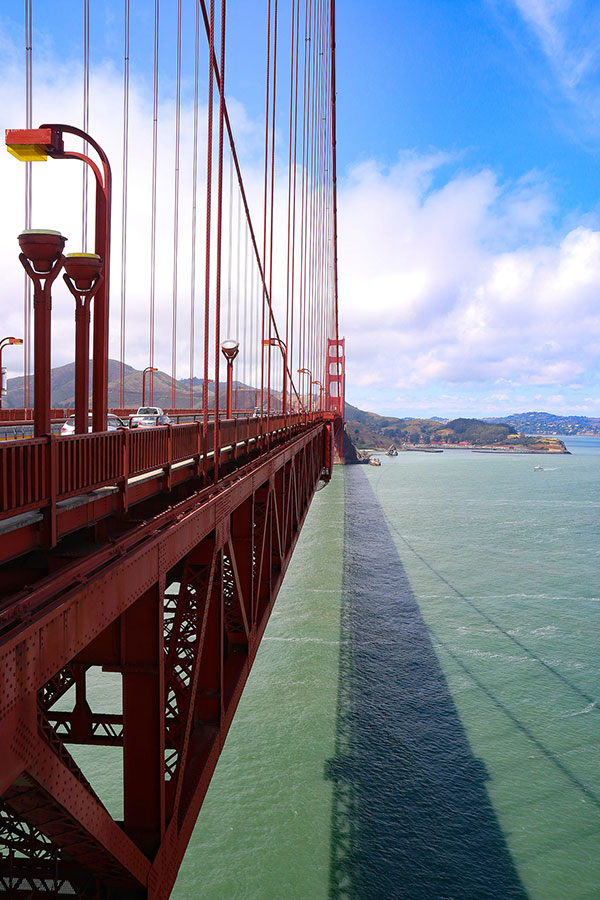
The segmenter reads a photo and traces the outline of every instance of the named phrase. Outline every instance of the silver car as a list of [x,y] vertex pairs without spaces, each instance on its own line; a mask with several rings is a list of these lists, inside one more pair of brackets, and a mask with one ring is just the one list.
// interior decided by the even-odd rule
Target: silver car
[[169,424],[171,420],[161,407],[150,406],[144,406],[139,408],[136,414],[130,418],[130,428],[143,427],[150,427]]
[[[111,432],[116,431],[122,428],[128,428],[128,424],[114,414],[108,414],[107,419],[107,431]],[[70,415],[62,426],[60,433],[62,435],[69,435],[75,433],[75,415]],[[92,432],[92,417],[89,413],[88,420],[88,432]]]

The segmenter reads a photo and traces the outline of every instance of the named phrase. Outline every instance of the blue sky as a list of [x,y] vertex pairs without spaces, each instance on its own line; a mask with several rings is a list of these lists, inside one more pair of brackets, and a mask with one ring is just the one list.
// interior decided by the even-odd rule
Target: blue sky
[[[501,414],[535,408],[600,416],[600,382],[597,363],[600,350],[600,119],[600,3],[577,0],[339,0],[337,14],[338,72],[338,160],[340,175],[340,295],[342,328],[348,340],[348,399],[355,404],[391,415]],[[264,72],[264,2],[230,0],[229,9],[231,53],[228,61],[229,95],[238,102],[238,118],[250,156],[261,109]],[[81,18],[72,0],[33,0],[36,60],[77,60]],[[116,84],[120,77],[121,5],[109,0],[92,0],[93,65]],[[149,95],[152,39],[152,4],[133,0],[132,73],[141,97]],[[5,60],[21,50],[22,0],[4,0],[0,26]],[[174,2],[164,0],[161,51],[167,59],[174,45]],[[190,98],[193,32],[187,27],[184,39],[184,97]],[[161,71],[163,97],[172,96],[174,69]]]
[[[345,164],[362,157],[394,162],[400,149],[412,148],[422,151],[433,148],[463,152],[465,166],[491,165],[504,177],[516,178],[535,168],[551,179],[563,212],[597,209],[600,186],[600,133],[597,50],[592,45],[600,23],[600,5],[571,2],[534,2],[517,4],[511,0],[422,0],[418,3],[401,0],[368,4],[368,17],[363,3],[346,1],[339,17],[340,155]],[[590,61],[590,76],[571,91],[564,84],[570,59],[555,58],[544,52],[538,26],[523,13],[527,9],[564,8],[565,14],[556,16],[558,31],[569,47],[573,35],[578,46],[574,54],[596,53],[596,60]],[[590,36],[590,47],[585,46],[585,33]],[[591,89],[593,105],[587,102]]]

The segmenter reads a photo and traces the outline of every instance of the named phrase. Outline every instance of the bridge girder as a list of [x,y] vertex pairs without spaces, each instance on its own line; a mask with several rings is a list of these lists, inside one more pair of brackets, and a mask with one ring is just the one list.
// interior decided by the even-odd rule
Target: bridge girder
[[[78,897],[168,898],[311,500],[323,472],[331,470],[332,426],[323,422],[228,475],[221,484],[191,496],[120,537],[42,580],[30,593],[0,637],[0,743],[6,750],[0,772],[0,824],[5,851],[0,860],[0,884],[14,896],[48,896],[67,883]],[[121,746],[123,755],[123,820],[116,822],[68,750],[70,744]],[[122,676],[123,709],[120,713],[91,710],[86,688],[86,672],[93,665]],[[69,690],[76,695],[71,710],[62,709]]]

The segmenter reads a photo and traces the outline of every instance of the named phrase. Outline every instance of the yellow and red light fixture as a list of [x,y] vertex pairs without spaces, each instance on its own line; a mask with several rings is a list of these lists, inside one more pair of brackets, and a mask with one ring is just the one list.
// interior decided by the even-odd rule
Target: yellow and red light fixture
[[92,253],[71,253],[66,256],[64,266],[67,276],[75,283],[75,287],[81,291],[87,291],[91,289],[94,282],[100,274],[103,266],[103,260],[98,254]]
[[61,155],[64,151],[64,145],[61,132],[51,128],[40,128],[36,129],[5,129],[5,141],[8,151],[20,161],[45,161],[48,156]]
[[239,352],[239,342],[235,340],[226,340],[222,342],[221,347],[222,352],[228,361],[233,361]]
[[58,231],[43,229],[27,229],[19,234],[18,239],[21,250],[36,272],[43,273],[50,272],[53,265],[60,257],[67,239]]

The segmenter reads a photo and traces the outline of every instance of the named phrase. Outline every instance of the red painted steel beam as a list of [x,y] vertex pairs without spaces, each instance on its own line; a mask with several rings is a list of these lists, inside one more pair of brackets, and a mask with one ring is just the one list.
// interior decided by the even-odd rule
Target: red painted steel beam
[[[14,519],[14,526],[4,532],[0,545],[0,564],[47,543],[50,532],[56,541],[72,532],[97,522],[197,477],[200,458],[204,451],[200,423],[141,431],[132,435],[128,432],[20,441],[0,446],[0,519]],[[221,423],[221,461],[225,470],[234,461],[239,468],[258,451],[258,419],[245,419]],[[274,443],[279,443],[304,429],[297,416],[291,426],[283,430],[283,419],[275,421]],[[37,518],[15,519],[15,515],[30,511],[36,512]],[[63,502],[79,495],[86,501],[76,504]],[[99,488],[116,486],[119,492],[99,491]],[[4,587],[0,571],[0,595]],[[211,462],[206,471],[213,473]]]
[[[0,767],[2,794],[18,826],[37,829],[49,839],[63,869],[73,866],[96,883],[100,873],[108,896],[168,897],[182,857],[314,491],[322,472],[328,438],[324,426],[316,426],[230,475],[224,483],[181,502],[124,537],[56,572],[20,601],[19,611],[0,637],[0,743],[9,750]],[[122,730],[125,822],[115,824],[68,753],[64,731],[73,728],[75,741],[94,743],[94,722],[111,722],[111,716],[89,710],[85,694],[85,670],[92,662],[123,674]],[[51,708],[71,685],[78,685],[78,699],[68,722]],[[55,858],[46,865],[48,877],[57,870]],[[31,871],[41,864],[32,858]]]

